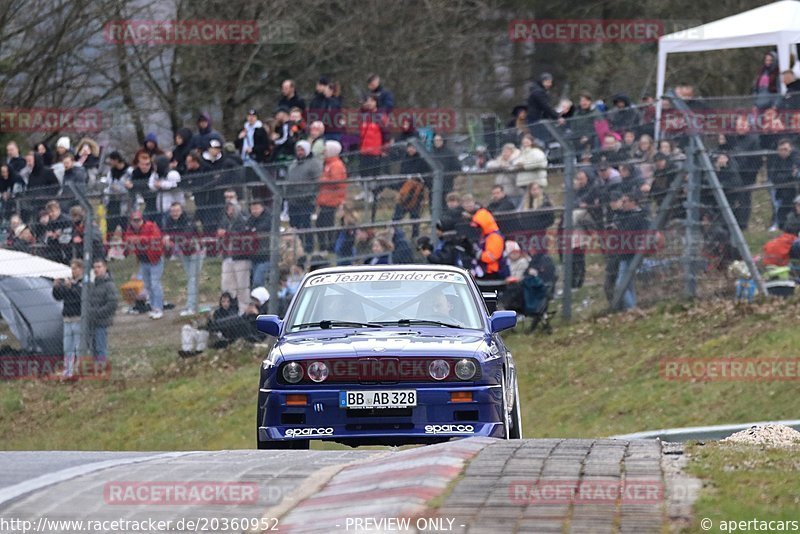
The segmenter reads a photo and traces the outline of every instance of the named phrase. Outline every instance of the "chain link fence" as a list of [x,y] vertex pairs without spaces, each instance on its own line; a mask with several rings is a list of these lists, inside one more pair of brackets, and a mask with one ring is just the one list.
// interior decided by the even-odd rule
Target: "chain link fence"
[[[7,356],[48,355],[58,373],[71,374],[84,356],[105,363],[115,322],[143,317],[183,316],[182,355],[236,339],[261,340],[252,320],[260,312],[282,313],[305,272],[324,266],[429,262],[431,251],[448,238],[465,252],[458,261],[467,268],[481,237],[462,214],[475,203],[489,207],[507,241],[519,243],[519,252],[507,248],[512,273],[524,278],[530,260],[546,254],[556,267],[552,290],[553,309],[567,320],[611,309],[649,306],[682,296],[690,298],[731,297],[744,275],[729,268],[736,260],[749,264],[753,283],[760,284],[749,250],[758,255],[763,245],[800,231],[794,200],[798,193],[797,123],[793,101],[777,101],[764,108],[751,98],[691,100],[667,99],[660,113],[653,104],[601,111],[579,106],[566,120],[528,125],[523,119],[502,127],[490,114],[476,118],[467,135],[413,137],[386,147],[380,156],[346,152],[335,158],[291,162],[191,171],[176,176],[153,169],[137,173],[124,162],[115,169],[91,173],[85,185],[11,191],[1,199],[7,252],[5,277],[0,280],[0,311],[8,327]],[[19,281],[32,257],[51,260],[24,284]],[[488,289],[505,289],[505,279],[483,284]],[[439,240],[437,221],[449,233]],[[21,374],[19,365],[5,374]]]

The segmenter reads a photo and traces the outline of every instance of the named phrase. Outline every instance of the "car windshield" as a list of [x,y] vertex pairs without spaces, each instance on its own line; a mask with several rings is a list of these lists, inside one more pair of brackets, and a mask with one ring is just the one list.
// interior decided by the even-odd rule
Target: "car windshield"
[[465,276],[459,273],[422,270],[371,270],[342,273],[329,273],[309,277],[299,292],[286,323],[288,333],[309,329],[352,327],[376,328],[394,326],[414,326],[475,329],[483,329],[482,313]]

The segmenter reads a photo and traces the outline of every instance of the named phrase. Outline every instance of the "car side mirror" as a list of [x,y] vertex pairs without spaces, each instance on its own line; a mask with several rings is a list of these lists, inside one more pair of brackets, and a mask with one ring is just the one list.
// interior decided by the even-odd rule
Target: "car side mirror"
[[282,320],[276,315],[259,315],[256,319],[256,324],[258,331],[274,337],[279,337],[282,325]]
[[501,311],[496,311],[489,317],[490,328],[491,332],[495,333],[515,327],[517,322],[516,311],[503,310]]

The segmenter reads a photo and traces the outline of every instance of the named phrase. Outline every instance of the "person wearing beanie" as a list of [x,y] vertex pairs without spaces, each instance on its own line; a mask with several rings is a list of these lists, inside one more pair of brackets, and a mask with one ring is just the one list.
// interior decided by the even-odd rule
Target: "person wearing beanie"
[[[319,181],[323,171],[323,164],[318,158],[314,158],[311,152],[311,145],[308,141],[302,140],[295,144],[296,160],[290,164],[287,174],[287,192],[288,210],[291,227],[298,229],[307,229],[311,227],[311,215],[319,187]],[[313,250],[313,234],[306,233],[301,236],[305,250],[309,251]]]
[[35,237],[29,226],[21,223],[14,231],[14,236],[10,249],[31,254],[33,253],[33,246],[36,241]]
[[[333,228],[335,215],[338,208],[343,205],[346,199],[347,181],[347,170],[344,163],[340,157],[342,146],[338,141],[330,140],[325,142],[325,159],[318,193],[316,199],[316,205],[318,210],[317,223],[317,228]],[[332,232],[319,233],[320,247],[323,250],[333,251],[334,243]]]
[[192,136],[190,144],[190,149],[202,152],[208,147],[209,140],[212,134],[221,135],[212,128],[212,120],[210,114],[206,112],[203,112],[198,115],[197,122],[198,132]]
[[62,136],[57,140],[56,145],[56,160],[59,160],[65,154],[68,152],[71,152],[71,142],[68,136]]
[[507,240],[505,246],[505,255],[507,258],[510,274],[506,281],[510,282],[521,281],[524,277],[531,258],[526,255],[520,246],[516,241]]
[[155,132],[149,132],[145,137],[143,144],[142,150],[150,154],[151,158],[159,155],[163,155],[164,151],[159,148],[157,136]]

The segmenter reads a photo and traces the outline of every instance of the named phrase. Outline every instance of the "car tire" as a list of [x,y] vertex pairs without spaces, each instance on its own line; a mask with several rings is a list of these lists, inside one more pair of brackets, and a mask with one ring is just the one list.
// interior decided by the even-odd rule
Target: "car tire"
[[509,431],[509,439],[522,439],[522,424],[518,386],[516,380],[514,385],[515,391],[514,406],[512,410],[510,418],[511,422],[511,427]]

